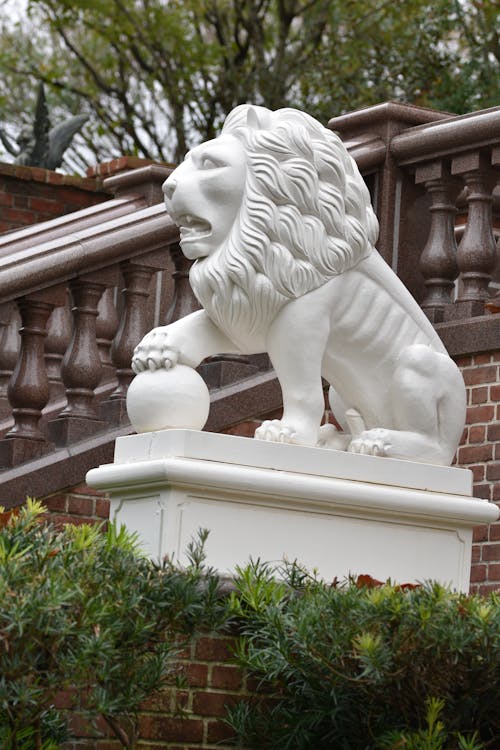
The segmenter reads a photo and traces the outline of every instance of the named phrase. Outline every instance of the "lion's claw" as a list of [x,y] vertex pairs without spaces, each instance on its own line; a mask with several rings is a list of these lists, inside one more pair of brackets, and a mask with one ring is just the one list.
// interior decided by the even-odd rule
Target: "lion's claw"
[[161,368],[170,369],[176,365],[179,357],[179,351],[170,342],[170,337],[165,330],[160,329],[155,329],[145,336],[143,340],[135,347],[131,365],[133,371],[137,374],[147,370],[154,371]]
[[265,420],[262,424],[255,432],[255,438],[257,439],[283,443],[295,443],[296,432],[293,429],[288,427],[280,420]]
[[351,441],[348,448],[349,452],[378,456],[386,456],[392,447],[389,438],[388,430],[381,428],[372,429],[364,431]]

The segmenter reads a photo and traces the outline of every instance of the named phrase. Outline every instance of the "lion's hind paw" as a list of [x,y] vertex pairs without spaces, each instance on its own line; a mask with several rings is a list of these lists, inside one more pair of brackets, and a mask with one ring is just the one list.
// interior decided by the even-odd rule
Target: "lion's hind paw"
[[255,432],[254,438],[273,442],[288,443],[295,443],[296,432],[292,429],[288,427],[280,420],[265,420],[262,424]]
[[387,456],[392,446],[390,440],[389,431],[383,428],[377,428],[368,430],[362,432],[349,443],[348,452],[370,455],[381,456]]

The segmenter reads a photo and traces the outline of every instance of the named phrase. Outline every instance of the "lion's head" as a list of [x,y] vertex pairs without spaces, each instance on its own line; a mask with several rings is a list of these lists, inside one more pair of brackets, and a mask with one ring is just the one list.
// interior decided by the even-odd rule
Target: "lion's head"
[[[225,140],[226,150],[234,144],[236,167],[224,173],[226,179],[236,174],[240,184],[235,183],[222,199],[230,204],[224,215],[230,222],[219,245],[215,250],[201,249],[191,270],[190,279],[195,293],[213,321],[237,342],[239,329],[245,337],[264,328],[286,301],[303,295],[352,267],[369,254],[377,237],[378,224],[370,203],[369,193],[356,165],[337,135],[306,114],[295,109],[283,109],[273,112],[265,108],[242,105],[232,111],[226,119],[220,138]],[[199,165],[191,157],[187,174],[185,164],[182,179],[204,179],[201,158]],[[192,197],[188,217],[196,216],[196,196]],[[214,187],[212,196],[205,192],[217,212],[217,195]],[[241,167],[241,153],[246,158],[246,168]],[[219,143],[217,139],[208,143],[212,149]],[[204,223],[199,220],[198,228],[202,234]],[[189,238],[190,229],[186,228],[183,235]]]

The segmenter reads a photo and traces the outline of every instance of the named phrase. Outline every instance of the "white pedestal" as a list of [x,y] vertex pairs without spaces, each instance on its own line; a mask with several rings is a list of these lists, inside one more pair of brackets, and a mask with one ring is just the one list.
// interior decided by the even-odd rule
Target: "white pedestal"
[[496,505],[472,497],[471,471],[321,449],[262,442],[246,438],[184,430],[170,430],[118,438],[114,463],[91,470],[87,476],[88,485],[110,492],[111,516],[139,533],[145,550],[154,558],[168,554],[183,561],[187,545],[201,527],[210,529],[206,550],[209,563],[226,575],[251,558],[270,562],[296,559],[328,580],[354,574],[369,574],[377,579],[410,582],[434,579],[463,591],[468,591],[473,526],[494,521],[499,514]]

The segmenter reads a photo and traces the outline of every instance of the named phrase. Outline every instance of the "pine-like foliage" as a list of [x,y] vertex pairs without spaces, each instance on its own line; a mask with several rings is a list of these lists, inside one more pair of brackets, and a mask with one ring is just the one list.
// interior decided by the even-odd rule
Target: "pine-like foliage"
[[288,566],[284,580],[276,580],[276,570],[258,563],[240,571],[232,607],[242,622],[242,634],[237,655],[239,663],[257,678],[266,694],[261,700],[239,704],[231,713],[229,723],[237,730],[245,746],[265,750],[370,750],[377,748],[425,750],[500,748],[500,600],[496,594],[484,598],[453,593],[435,583],[413,586],[378,585],[366,575],[342,585],[328,585],[304,573],[296,566]]
[[136,716],[140,703],[163,685],[166,678],[174,673],[175,656],[189,634],[202,622],[207,628],[215,625],[224,608],[217,593],[218,579],[209,569],[204,568],[202,545],[191,546],[191,565],[182,570],[167,560],[157,565],[141,555],[135,536],[111,524],[106,530],[90,525],[67,526],[60,532],[44,521],[44,509],[39,503],[29,501],[21,510],[0,514],[0,745],[3,750],[54,750],[64,738],[64,723],[53,707],[54,700],[61,691],[67,690],[75,708],[81,710],[91,718],[102,716],[124,747],[133,748],[136,743]]

